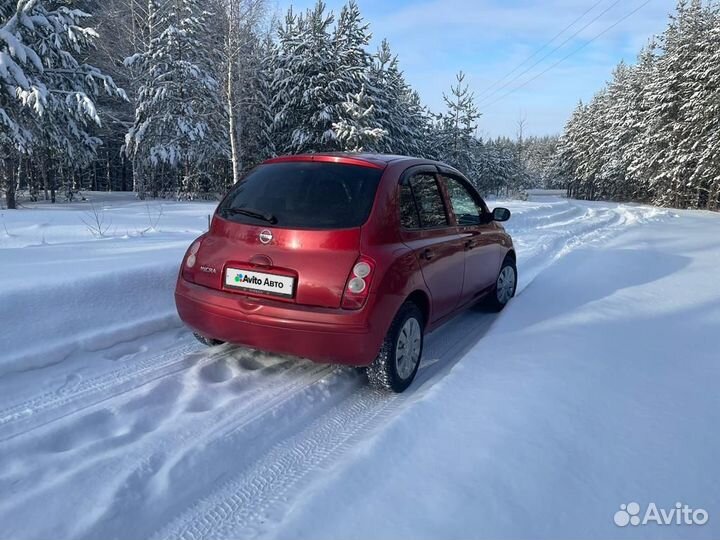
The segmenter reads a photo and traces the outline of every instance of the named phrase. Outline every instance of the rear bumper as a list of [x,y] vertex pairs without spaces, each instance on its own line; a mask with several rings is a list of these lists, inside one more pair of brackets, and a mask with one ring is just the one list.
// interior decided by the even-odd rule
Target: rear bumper
[[389,306],[389,299],[378,302],[377,297],[371,294],[364,308],[356,311],[300,306],[276,301],[255,299],[238,294],[211,289],[191,283],[180,277],[176,286],[175,299],[178,313],[185,324],[204,336],[265,351],[303,357],[318,362],[363,366],[371,363],[378,352],[390,322],[382,312],[387,310],[382,304]]

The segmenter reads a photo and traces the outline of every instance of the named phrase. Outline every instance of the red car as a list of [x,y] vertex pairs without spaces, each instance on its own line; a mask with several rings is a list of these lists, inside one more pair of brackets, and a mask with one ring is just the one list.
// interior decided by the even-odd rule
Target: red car
[[280,157],[265,161],[236,184],[218,206],[209,230],[191,245],[183,260],[175,294],[179,315],[202,342],[212,345],[229,342],[271,352],[295,355],[319,362],[366,366],[370,383],[399,393],[408,387],[418,370],[425,335],[465,308],[482,300],[499,312],[514,295],[517,281],[516,257],[511,238],[499,223],[510,218],[510,211],[500,207],[491,212],[468,180],[458,171],[439,162],[391,155],[329,153]]

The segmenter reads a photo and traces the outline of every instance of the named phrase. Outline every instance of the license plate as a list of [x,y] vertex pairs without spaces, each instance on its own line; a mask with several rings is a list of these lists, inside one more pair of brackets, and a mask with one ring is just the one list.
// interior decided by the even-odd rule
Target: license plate
[[225,283],[226,287],[235,289],[262,293],[290,298],[293,297],[294,291],[295,278],[287,276],[237,269],[231,268],[227,268],[225,276]]

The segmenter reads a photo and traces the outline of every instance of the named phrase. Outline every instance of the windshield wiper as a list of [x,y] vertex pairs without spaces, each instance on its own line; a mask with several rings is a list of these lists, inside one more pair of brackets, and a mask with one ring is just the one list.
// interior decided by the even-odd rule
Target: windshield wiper
[[243,208],[226,208],[224,213],[234,214],[238,214],[243,215],[264,221],[273,224],[277,223],[277,218],[273,215],[269,213],[253,209]]

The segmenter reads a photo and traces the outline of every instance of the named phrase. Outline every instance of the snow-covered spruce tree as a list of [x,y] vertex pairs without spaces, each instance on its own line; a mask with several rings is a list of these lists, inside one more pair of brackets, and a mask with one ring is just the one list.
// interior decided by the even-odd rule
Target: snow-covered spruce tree
[[622,61],[613,72],[613,78],[608,86],[600,112],[600,124],[597,126],[602,132],[592,157],[593,161],[592,167],[598,169],[598,177],[601,184],[597,188],[597,197],[619,200],[628,200],[631,189],[626,185],[627,173],[627,164],[624,158],[627,146],[632,135],[628,121],[628,116],[631,111],[631,69]]
[[475,153],[476,171],[471,178],[482,193],[499,195],[506,195],[510,191],[519,187],[516,183],[522,176],[518,167],[517,154],[514,142],[507,138],[499,138],[485,142],[478,141]]
[[259,68],[256,72],[257,77],[253,82],[254,95],[256,96],[256,107],[255,111],[256,129],[254,133],[255,149],[253,166],[265,159],[277,156],[278,152],[273,132],[275,117],[274,108],[274,98],[272,90],[275,73],[276,47],[271,34],[266,34],[263,39],[258,52],[260,56],[260,63]]
[[334,116],[338,119],[332,124],[339,150],[352,151],[379,151],[381,139],[387,134],[376,117],[376,107],[378,103],[376,88],[368,84],[371,58],[366,49],[371,36],[368,30],[368,25],[364,23],[357,4],[352,0],[341,9],[333,35],[334,54],[337,61],[335,75],[331,81],[333,93],[346,97],[336,107]]
[[578,170],[580,160],[583,159],[583,149],[581,143],[582,139],[581,136],[587,115],[586,112],[587,107],[581,102],[579,102],[566,125],[558,145],[558,169],[562,175],[568,179],[567,190],[568,197],[579,198],[580,182]]
[[283,150],[289,143],[288,128],[290,120],[289,115],[290,111],[286,106],[290,99],[290,86],[285,84],[290,74],[291,61],[290,52],[294,43],[297,39],[297,16],[291,6],[281,22],[277,22],[274,27],[275,35],[268,40],[264,60],[264,73],[266,77],[268,92],[268,109],[266,130],[275,155],[281,154]]
[[434,155],[433,140],[434,127],[432,115],[422,103],[419,93],[408,85],[408,90],[403,96],[401,100],[401,110],[405,110],[407,114],[405,118],[407,122],[403,128],[404,136],[398,138],[399,142],[396,152],[408,155],[429,158]]
[[373,151],[378,148],[379,142],[386,133],[375,119],[373,106],[370,102],[363,86],[358,94],[348,94],[346,101],[340,105],[344,108],[341,121],[332,124],[341,150],[356,152],[365,151]]
[[689,180],[696,189],[696,196],[692,202],[693,206],[715,210],[720,210],[720,128],[720,100],[717,93],[720,88],[720,47],[716,46],[720,43],[720,7],[715,5],[708,8],[708,28],[703,40],[707,43],[715,44],[714,49],[709,51],[707,47],[702,48],[707,52],[691,69],[689,75],[695,83],[694,92],[695,96],[687,112],[687,122],[695,128],[693,139],[704,143],[696,148],[691,149],[696,155],[696,168]]
[[682,207],[687,205],[686,193],[687,173],[685,162],[692,158],[692,154],[681,154],[676,150],[687,145],[683,114],[683,108],[693,97],[689,87],[687,70],[692,62],[692,56],[699,53],[694,49],[698,44],[699,37],[697,30],[698,20],[702,8],[699,0],[681,0],[678,5],[676,14],[672,16],[668,27],[660,39],[660,46],[663,53],[658,59],[654,76],[649,83],[648,91],[650,103],[648,129],[644,134],[646,163],[645,170],[649,180],[654,204]]
[[[89,15],[77,9],[40,0],[0,0],[0,128],[0,155],[8,207],[15,207],[14,187],[16,167],[22,156],[43,151],[51,154],[61,166],[74,167],[89,161],[101,141],[92,135],[92,125],[100,125],[100,118],[94,102],[101,92],[124,99],[125,93],[116,86],[112,79],[93,66],[83,62],[81,58],[91,46],[96,34],[92,29],[83,26],[83,22]],[[51,185],[54,199],[54,180]]]
[[605,188],[601,174],[603,157],[600,151],[600,142],[606,133],[607,126],[604,115],[607,105],[607,89],[605,88],[596,94],[587,107],[579,131],[579,146],[582,158],[578,159],[577,176],[579,183],[579,193],[582,198],[593,200],[603,197],[603,193]]
[[371,37],[368,24],[364,22],[357,4],[354,0],[350,0],[347,4],[342,7],[336,25],[332,34],[332,44],[333,54],[336,60],[334,78],[331,82],[332,89],[336,96],[344,97],[350,94],[358,94],[367,82],[371,59],[370,55],[366,50]]
[[278,40],[271,63],[273,67],[273,79],[270,86],[274,99],[271,105],[273,113],[272,136],[278,153],[297,153],[337,149],[337,140],[331,124],[338,120],[335,115],[338,105],[346,97],[338,95],[333,82],[338,67],[330,29],[334,19],[332,13],[328,14],[323,1],[318,1],[313,9],[299,15],[289,10],[282,25],[278,29]]
[[375,110],[374,117],[386,133],[378,142],[377,149],[381,152],[415,156],[424,155],[424,145],[428,132],[429,117],[418,96],[405,81],[396,56],[392,54],[388,41],[383,39],[369,69],[369,86]]
[[[554,188],[553,182],[555,181],[554,157],[557,150],[558,136],[532,136],[524,139],[524,168],[527,174],[530,186],[552,189]],[[563,182],[560,187],[565,187]]]
[[588,122],[585,128],[585,143],[586,159],[580,163],[578,170],[579,175],[586,187],[587,197],[591,199],[602,199],[609,198],[610,187],[605,168],[607,156],[603,152],[602,143],[606,140],[610,129],[608,114],[610,103],[609,88],[606,87],[596,94],[587,109]]
[[648,129],[649,121],[648,111],[650,106],[647,89],[655,72],[656,52],[656,43],[652,40],[642,50],[635,65],[630,70],[628,94],[625,98],[627,102],[625,118],[621,125],[624,133],[620,148],[621,156],[625,169],[625,192],[629,200],[644,202],[650,202],[650,194],[648,177],[644,174],[647,162],[645,140],[644,135]]
[[298,16],[290,9],[278,31],[278,36],[268,63],[272,76],[270,80],[272,118],[271,134],[277,153],[293,153],[351,149],[361,147],[366,150],[378,150],[385,131],[383,123],[375,117],[378,109],[377,89],[370,79],[371,57],[367,51],[370,34],[356,3],[352,0],[342,8],[333,28],[334,14],[326,12],[325,4],[319,0],[313,8]]
[[474,96],[465,82],[464,75],[461,71],[456,77],[456,83],[451,88],[450,95],[444,95],[447,111],[437,116],[434,123],[423,138],[422,156],[447,162],[461,171],[485,193],[506,194],[511,191],[529,185],[530,181],[519,158],[519,142],[505,139],[484,142],[475,135],[480,114],[475,104]]
[[[682,28],[676,53],[683,70],[684,78],[679,82],[682,99],[674,131],[677,144],[669,150],[669,162],[666,167],[670,174],[670,181],[678,195],[674,203],[675,207],[706,208],[709,203],[709,196],[713,177],[717,178],[718,170],[712,168],[701,171],[701,157],[706,154],[709,139],[718,129],[720,118],[717,114],[718,92],[717,79],[713,77],[713,69],[718,70],[710,61],[718,49],[717,32],[712,31],[720,24],[718,16],[719,5],[708,4],[706,9],[699,0],[693,0],[684,12],[680,22]],[[704,162],[703,170],[710,162]]]
[[475,103],[475,98],[465,80],[465,74],[461,71],[456,76],[456,84],[451,87],[450,95],[443,95],[447,109],[445,113],[438,115],[436,123],[435,147],[437,151],[437,157],[444,160],[466,174],[472,176],[476,169],[476,162],[474,158],[478,149],[477,141],[474,136],[480,114]]
[[210,165],[229,159],[225,115],[218,90],[218,83],[212,72],[213,64],[207,30],[208,13],[201,0],[168,0],[161,3],[156,0],[148,0],[150,39],[147,49],[126,59],[126,65],[140,70],[143,83],[138,92],[134,125],[126,135],[126,151],[139,166],[143,176],[136,179],[136,190],[141,198],[150,190],[155,197],[161,193],[174,191],[188,195],[222,188],[209,183],[217,180],[217,174],[212,174]]
[[271,105],[272,96],[270,90],[271,75],[264,62],[270,49],[270,36],[255,34],[248,41],[248,46],[245,57],[238,70],[238,110],[240,123],[237,127],[241,144],[240,159],[241,171],[246,171],[266,159],[276,154],[270,132],[272,120]]

